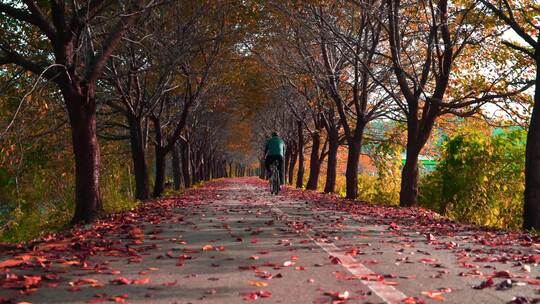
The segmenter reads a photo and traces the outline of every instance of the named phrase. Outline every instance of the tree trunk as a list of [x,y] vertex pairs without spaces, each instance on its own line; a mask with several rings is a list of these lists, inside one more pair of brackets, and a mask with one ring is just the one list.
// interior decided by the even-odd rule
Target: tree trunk
[[141,123],[136,117],[129,116],[128,121],[130,129],[130,140],[131,152],[134,169],[134,173],[136,186],[135,197],[138,200],[145,200],[149,198],[149,190],[148,167],[146,161],[146,157],[143,133]]
[[312,146],[310,158],[310,166],[308,182],[307,181],[306,189],[311,190],[317,190],[318,185],[318,181],[320,170],[320,158],[319,154],[320,144],[320,133],[315,131],[312,135]]
[[192,166],[192,180],[193,184],[198,184],[200,181],[200,156],[198,152],[194,154],[192,154],[191,164]]
[[179,153],[179,147],[177,142],[172,149],[172,167],[174,184],[175,190],[179,190],[181,189],[182,181],[181,182],[182,176],[181,163]]
[[285,153],[284,166],[283,170],[284,174],[284,179],[285,183],[288,179],[289,169],[289,167],[291,159],[291,149],[287,147]]
[[290,164],[288,170],[289,168],[288,175],[288,182],[291,186],[293,184],[294,176],[294,171],[296,164],[297,158],[297,154],[295,150],[294,149],[291,153]]
[[206,160],[204,156],[201,156],[202,160],[202,161],[199,165],[199,169],[201,173],[200,176],[201,180],[207,180],[207,172],[206,174],[207,169],[207,165]]
[[217,171],[217,163],[215,159],[216,158],[212,158],[210,169],[211,175],[210,173],[210,178],[213,179],[219,178],[219,175]]
[[181,159],[182,165],[181,165],[183,177],[184,187],[187,188],[191,187],[191,181],[190,162],[191,162],[190,158],[190,154],[189,143],[185,142],[182,142],[181,145]]
[[209,180],[212,178],[211,172],[211,168],[212,164],[211,158],[205,158],[204,169],[204,180],[208,181]]
[[166,154],[162,147],[155,145],[155,159],[156,165],[155,182],[154,186],[153,197],[157,198],[157,197],[161,196],[164,190],[165,175],[166,165]]
[[417,204],[418,190],[418,180],[419,176],[418,165],[419,150],[421,150],[417,148],[417,145],[411,137],[408,140],[406,155],[406,159],[405,164],[402,170],[402,175],[400,195],[400,206],[412,206]]
[[326,182],[324,192],[327,193],[331,193],[335,192],[336,179],[337,175],[337,155],[339,147],[339,142],[337,138],[331,138],[329,135],[329,147],[327,167]]
[[348,145],[348,152],[346,170],[346,198],[351,199],[356,199],[358,196],[358,171],[359,159],[361,148],[361,139],[356,139],[354,138],[349,140]]
[[303,187],[304,165],[304,148],[302,122],[298,120],[297,124],[298,130],[298,152],[297,150],[298,157],[298,168],[296,184],[296,188],[301,188]]
[[75,160],[76,193],[75,202],[75,212],[71,223],[90,222],[96,218],[102,210],[102,204],[100,196],[99,180],[100,154],[96,130],[96,105],[93,96],[72,96],[63,96],[69,105],[68,107],[72,136],[72,141]]
[[531,229],[540,230],[540,121],[538,117],[540,109],[540,57],[540,51],[537,50],[535,54],[537,56],[536,63],[536,73],[535,86],[534,103],[527,136],[525,163],[525,188],[524,195],[523,228],[527,230]]
[[221,177],[227,178],[229,177],[227,171],[227,164],[226,160],[223,160],[221,163],[220,167]]
[[206,180],[206,176],[205,172],[206,164],[203,162],[202,161],[199,165],[199,180]]
[[[264,158],[259,161],[260,168],[259,177],[259,178],[267,180],[267,174],[265,166],[265,160]],[[237,171],[235,169],[235,177],[238,177]]]

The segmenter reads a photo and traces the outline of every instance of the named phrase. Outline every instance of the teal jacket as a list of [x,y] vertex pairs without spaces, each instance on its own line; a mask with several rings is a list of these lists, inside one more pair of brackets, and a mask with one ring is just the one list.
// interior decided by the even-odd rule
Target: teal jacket
[[265,148],[265,152],[267,156],[278,156],[276,155],[284,156],[285,152],[285,144],[283,140],[278,136],[272,136],[267,142]]

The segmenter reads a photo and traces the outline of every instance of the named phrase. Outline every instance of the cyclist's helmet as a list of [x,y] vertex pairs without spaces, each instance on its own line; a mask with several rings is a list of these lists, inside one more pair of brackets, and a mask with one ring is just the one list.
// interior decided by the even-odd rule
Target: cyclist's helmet
[[273,131],[271,134],[272,137],[279,136],[278,132],[277,131]]

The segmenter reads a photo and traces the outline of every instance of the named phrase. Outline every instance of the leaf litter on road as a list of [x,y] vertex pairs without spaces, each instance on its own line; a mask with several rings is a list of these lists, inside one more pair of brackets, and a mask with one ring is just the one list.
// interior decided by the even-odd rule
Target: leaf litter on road
[[[27,245],[10,247],[0,265],[0,288],[20,292],[14,296],[40,292],[40,289],[66,286],[62,279],[75,289],[113,285],[130,285],[143,288],[152,281],[152,287],[166,288],[177,285],[177,280],[156,280],[149,278],[169,268],[161,260],[170,260],[181,271],[189,265],[199,263],[202,254],[215,260],[208,267],[225,266],[226,261],[218,256],[229,251],[215,237],[207,243],[189,244],[183,236],[163,236],[170,228],[164,224],[180,225],[185,232],[200,231],[201,225],[193,221],[193,217],[218,211],[225,214],[214,219],[217,227],[231,236],[231,240],[239,245],[250,243],[252,251],[244,261],[248,264],[237,268],[251,273],[258,280],[271,280],[287,275],[286,271],[303,271],[312,267],[339,267],[342,263],[340,258],[332,256],[325,262],[308,262],[308,267],[294,264],[303,257],[299,254],[290,255],[285,262],[258,262],[262,258],[274,253],[260,245],[266,243],[266,230],[283,233],[282,222],[275,219],[262,219],[263,227],[248,227],[249,221],[245,220],[238,223],[228,222],[227,215],[239,211],[259,217],[268,216],[264,211],[249,208],[212,207],[221,190],[226,186],[227,181],[216,181],[208,184],[205,189],[190,190],[184,196],[150,201],[131,211],[107,216],[90,226],[78,226],[66,232],[46,236]],[[537,273],[536,264],[540,262],[540,255],[533,251],[540,248],[538,237],[516,232],[499,233],[495,230],[455,223],[422,208],[398,208],[360,203],[350,204],[335,196],[309,191],[288,190],[283,194],[287,199],[308,201],[311,203],[296,210],[313,210],[314,216],[325,231],[316,238],[331,243],[350,242],[343,246],[345,255],[362,259],[362,264],[373,265],[387,261],[362,257],[376,254],[370,241],[366,240],[365,229],[360,229],[354,242],[347,235],[339,233],[348,226],[346,215],[360,217],[367,223],[381,228],[381,234],[401,241],[385,245],[395,247],[394,253],[403,257],[395,262],[406,264],[420,264],[433,270],[433,279],[456,274],[443,268],[451,268],[431,254],[445,250],[455,257],[456,267],[464,268],[458,275],[476,280],[475,289],[519,290],[513,287],[536,286],[540,280],[532,273]],[[295,246],[312,243],[302,234],[314,227],[314,223],[296,218],[283,224],[302,239],[294,239],[285,234],[275,238],[275,243],[286,250],[294,250]],[[397,286],[402,279],[415,279],[412,274],[398,274],[390,277],[366,276],[364,280],[377,280],[386,285]],[[123,264],[137,265],[138,278],[120,277]],[[428,290],[421,294],[435,301],[448,295],[444,290]],[[116,276],[111,279],[99,280],[90,277],[74,278],[69,275],[76,271],[93,275]],[[505,270],[483,269],[485,263],[511,265],[515,268]],[[126,302],[129,295],[122,294],[88,300],[112,299]],[[419,235],[418,242],[429,248],[417,248],[410,234]],[[248,195],[241,201],[246,204],[254,204],[256,196]],[[160,267],[156,267],[148,261],[159,255]],[[339,216],[325,218],[316,213],[323,211]],[[253,179],[247,179],[243,182],[261,187],[260,182]],[[526,300],[532,302],[534,298],[516,297],[515,304]],[[244,233],[236,233],[233,225],[243,225]],[[262,298],[272,295],[258,290],[255,297]],[[315,284],[315,279],[306,277],[303,284]],[[192,214],[180,214],[177,210],[191,210]],[[172,250],[160,249],[168,242]],[[420,303],[421,299],[411,298],[411,302]],[[258,282],[254,287],[266,287]]]

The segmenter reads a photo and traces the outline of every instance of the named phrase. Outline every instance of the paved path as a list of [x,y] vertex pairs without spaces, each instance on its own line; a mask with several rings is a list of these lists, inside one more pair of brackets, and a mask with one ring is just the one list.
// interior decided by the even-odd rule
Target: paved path
[[[99,228],[88,227],[70,236],[70,247],[62,247],[62,241],[36,247],[39,253],[16,267],[3,269],[0,292],[0,303],[98,303],[111,301],[133,303],[244,303],[248,301],[273,303],[442,303],[506,303],[516,296],[537,297],[536,278],[540,273],[534,254],[528,263],[499,257],[512,255],[513,248],[495,248],[469,242],[475,235],[464,232],[442,235],[432,235],[392,222],[383,214],[355,215],[330,209],[314,202],[300,200],[289,195],[271,196],[252,179],[232,179],[212,183],[183,197],[181,205],[170,204],[170,208],[149,207],[143,214],[126,214],[112,219],[117,225],[100,224]],[[512,283],[510,289],[498,290],[495,285],[482,289],[472,288],[494,276],[493,283],[497,285],[511,277]],[[93,241],[94,249],[85,248],[85,243],[74,246],[73,237],[81,233]],[[517,248],[520,256],[535,253],[535,248]],[[0,259],[13,260],[11,254]]]

